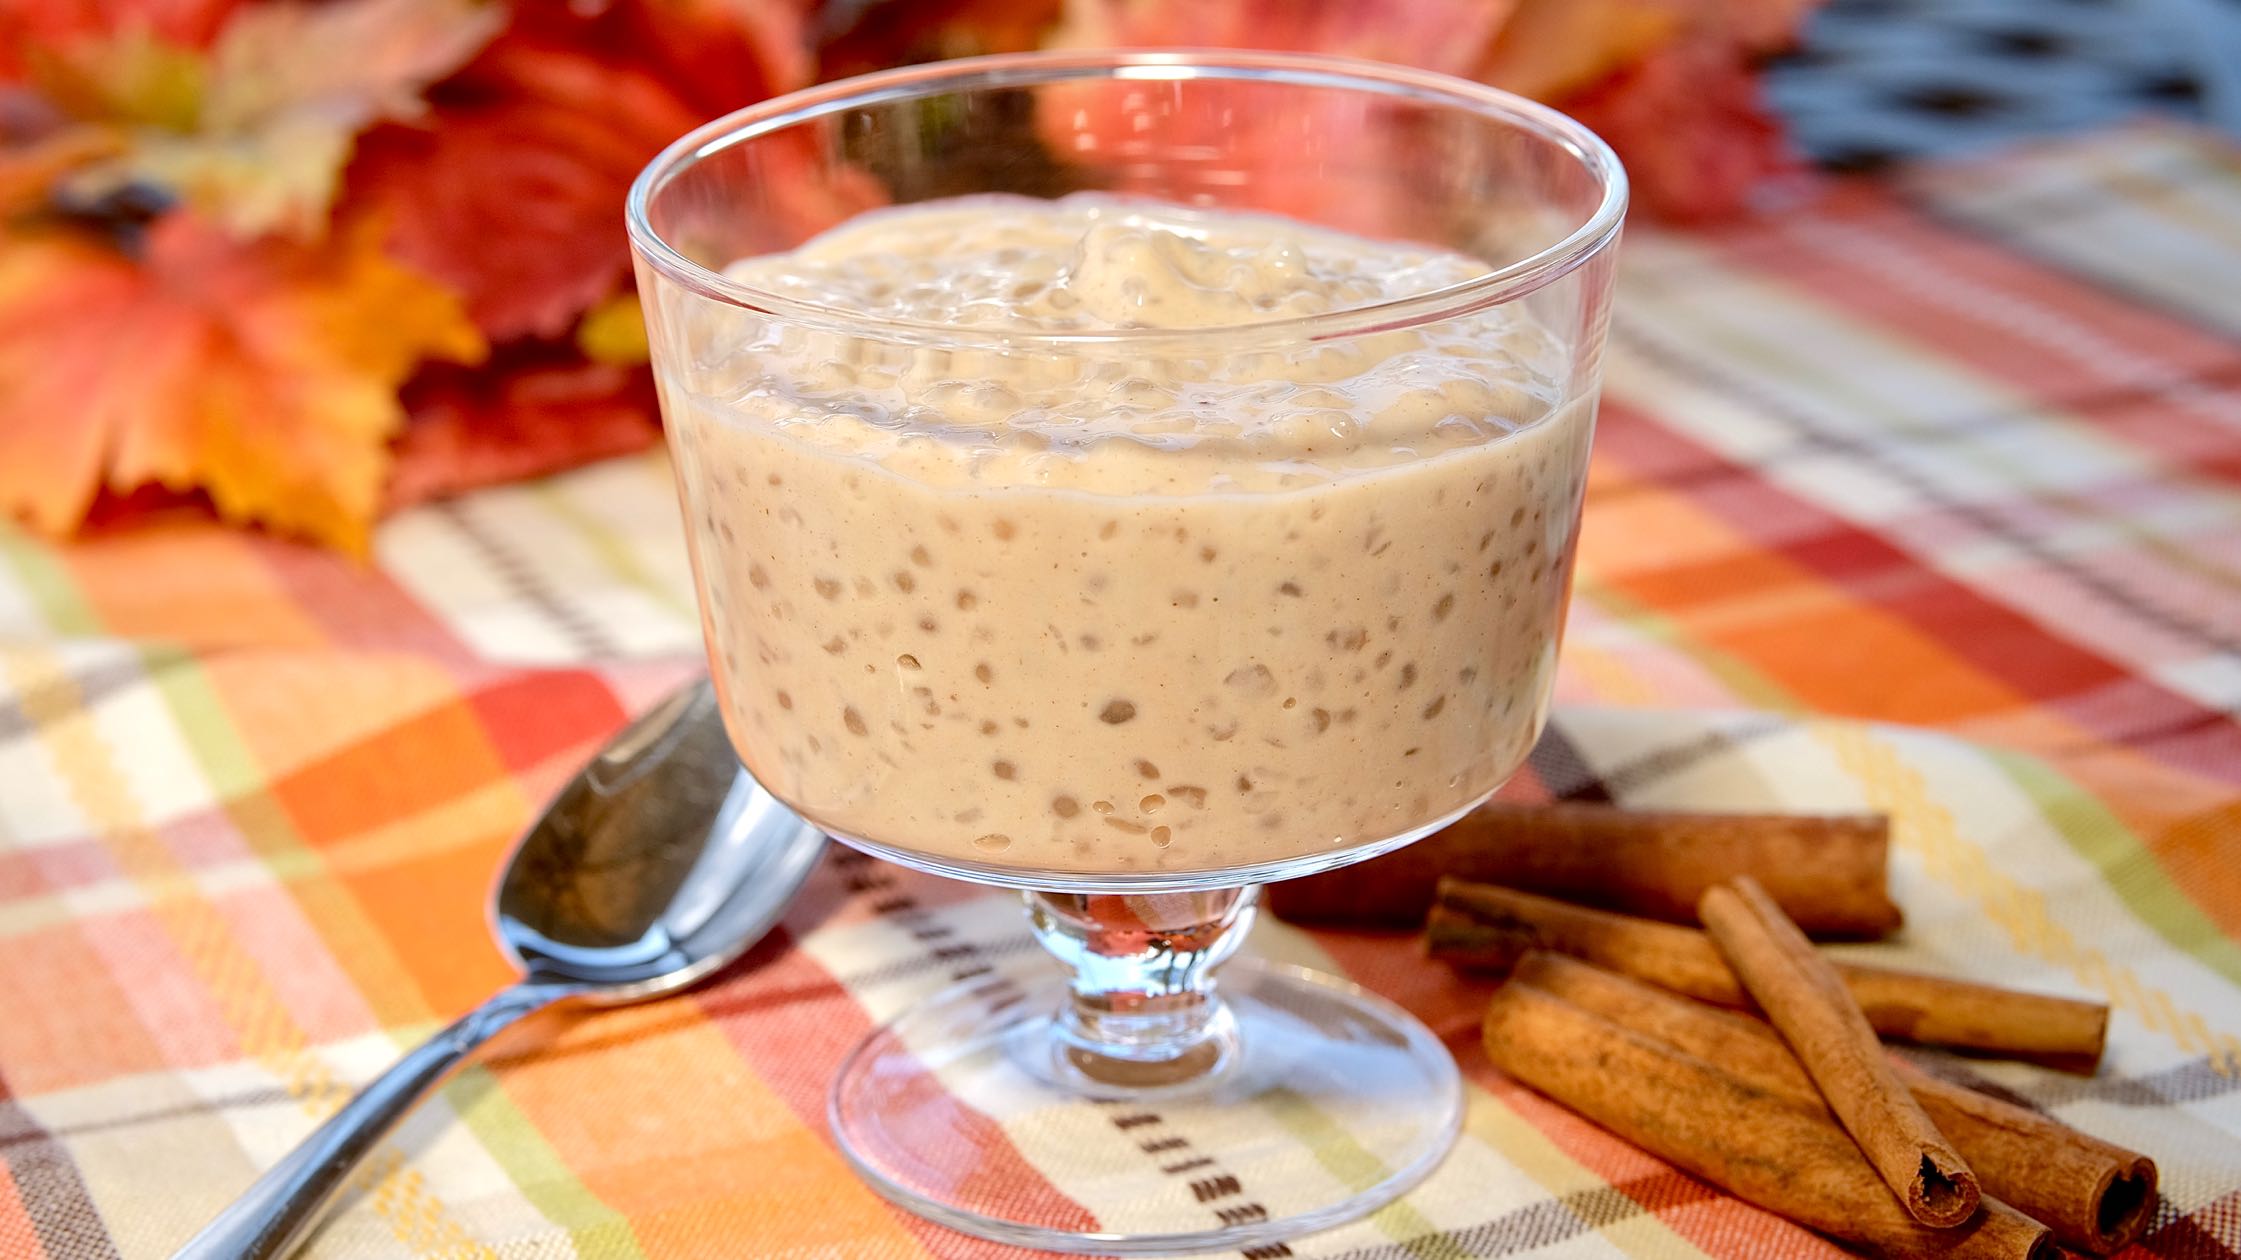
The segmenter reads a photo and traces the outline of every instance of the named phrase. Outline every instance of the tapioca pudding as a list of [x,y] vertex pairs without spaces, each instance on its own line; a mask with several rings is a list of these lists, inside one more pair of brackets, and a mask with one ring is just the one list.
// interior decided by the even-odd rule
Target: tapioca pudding
[[1388,839],[1470,806],[1520,763],[1545,719],[1592,424],[1592,403],[1564,396],[1565,346],[1514,306],[1318,340],[1285,331],[1312,317],[1452,286],[1485,270],[1475,259],[1256,217],[1081,195],[1056,202],[989,198],[920,204],[861,217],[788,253],[738,261],[728,276],[798,306],[783,318],[710,304],[681,315],[692,361],[663,378],[719,690],[744,760],[774,792],[828,829],[948,859],[1065,872],[1225,869]]

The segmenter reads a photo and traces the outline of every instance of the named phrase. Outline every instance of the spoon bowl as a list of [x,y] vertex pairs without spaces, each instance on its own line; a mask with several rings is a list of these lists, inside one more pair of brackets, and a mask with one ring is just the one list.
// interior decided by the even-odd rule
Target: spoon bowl
[[500,945],[530,983],[584,985],[580,1000],[605,1004],[640,1001],[688,986],[737,958],[767,931],[822,852],[823,834],[773,797],[741,769],[721,722],[712,687],[704,680],[677,691],[620,733],[563,788],[512,854],[495,891],[492,922]]
[[613,1005],[652,999],[691,985],[740,957],[769,931],[822,855],[825,836],[763,789],[739,764],[726,735],[710,683],[705,678],[674,693],[619,733],[565,786],[515,848],[499,880],[492,906],[493,935],[523,977],[399,1060],[263,1175],[232,1205],[177,1252],[173,1260],[266,1260],[287,1254],[304,1237],[358,1162],[409,1110],[492,1036],[528,1014],[560,1002]]

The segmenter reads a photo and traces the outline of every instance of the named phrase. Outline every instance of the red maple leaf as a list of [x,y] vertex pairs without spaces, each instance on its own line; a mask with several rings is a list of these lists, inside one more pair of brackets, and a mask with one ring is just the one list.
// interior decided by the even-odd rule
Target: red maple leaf
[[1764,106],[1757,78],[1733,48],[1685,40],[1661,50],[1563,102],[1565,108],[1609,142],[1627,167],[1636,207],[1653,217],[1676,222],[1699,221],[1736,213],[1766,179],[1801,169],[1780,125]]
[[660,149],[707,117],[799,85],[809,73],[798,6],[749,0],[617,0],[604,6],[524,2],[512,27],[455,79],[433,94],[436,115],[425,127],[385,126],[364,136],[350,174],[351,196],[389,217],[392,250],[464,294],[477,323],[493,338],[564,336],[585,309],[616,290],[629,265],[621,214],[629,183]]
[[447,365],[430,365],[405,389],[404,400],[412,415],[396,445],[384,506],[389,510],[486,486],[552,473],[593,460],[640,450],[659,440],[660,430],[650,375],[644,367],[588,363],[565,344],[518,342],[500,351],[486,367],[471,371]]

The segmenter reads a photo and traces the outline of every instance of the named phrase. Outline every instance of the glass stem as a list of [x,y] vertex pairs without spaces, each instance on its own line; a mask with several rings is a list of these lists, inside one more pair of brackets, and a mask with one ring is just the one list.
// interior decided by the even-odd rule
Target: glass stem
[[1079,1079],[1126,1090],[1178,1084],[1210,1073],[1228,1061],[1234,1048],[1234,1024],[1216,992],[1214,969],[1238,950],[1254,917],[1260,889],[1250,886],[1206,891],[1147,894],[1026,893],[1025,900],[1037,938],[1072,973],[1068,1001],[1056,1019],[1062,1067]]

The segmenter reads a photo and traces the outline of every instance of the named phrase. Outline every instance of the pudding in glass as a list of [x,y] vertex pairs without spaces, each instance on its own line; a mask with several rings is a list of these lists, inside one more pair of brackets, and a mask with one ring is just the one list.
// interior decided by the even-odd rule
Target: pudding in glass
[[[734,262],[728,278],[836,314],[977,334],[969,342],[866,342],[845,327],[709,305],[684,314],[693,387],[664,384],[719,691],[742,759],[765,785],[823,827],[956,863],[1052,872],[1185,872],[1256,866],[1388,840],[1469,809],[1520,765],[1546,717],[1592,425],[1592,402],[1564,395],[1574,350],[1515,302],[1414,326],[1317,341],[1289,331],[1305,319],[1446,289],[1487,270],[1461,254],[1362,238],[1275,217],[1081,193],[1058,201],[992,196],[923,203],[862,215],[788,252]],[[1278,337],[1215,345],[1191,332],[1265,325]],[[1005,332],[1070,337],[1064,355],[1005,345]]]

